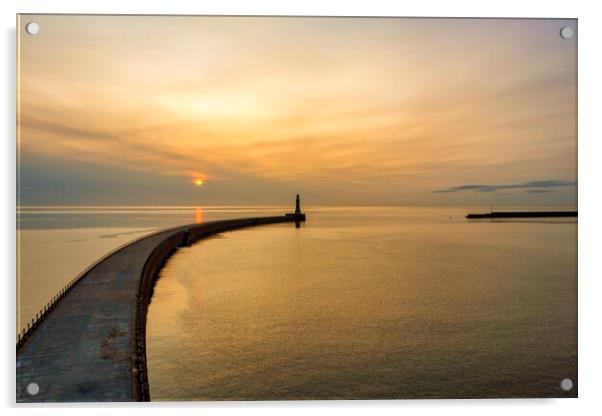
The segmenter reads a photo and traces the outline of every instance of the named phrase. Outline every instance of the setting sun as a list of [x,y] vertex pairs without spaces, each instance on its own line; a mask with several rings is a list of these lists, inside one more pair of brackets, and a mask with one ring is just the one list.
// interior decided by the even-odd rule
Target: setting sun
[[200,179],[196,179],[195,182],[196,186],[199,187],[203,184],[203,181]]

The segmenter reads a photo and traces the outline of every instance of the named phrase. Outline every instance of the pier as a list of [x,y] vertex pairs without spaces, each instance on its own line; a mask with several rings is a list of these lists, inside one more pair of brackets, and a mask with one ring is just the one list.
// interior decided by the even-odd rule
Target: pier
[[[159,272],[168,258],[180,247],[189,245],[199,240],[222,232],[260,225],[293,222],[297,225],[306,220],[297,203],[296,213],[279,216],[224,220],[183,226],[161,231],[134,241],[107,256],[91,267],[65,289],[61,291],[19,338],[17,345],[16,393],[18,402],[147,401],[151,399],[146,370],[146,316],[155,283]],[[29,394],[27,387],[33,382],[40,388],[36,395]]]

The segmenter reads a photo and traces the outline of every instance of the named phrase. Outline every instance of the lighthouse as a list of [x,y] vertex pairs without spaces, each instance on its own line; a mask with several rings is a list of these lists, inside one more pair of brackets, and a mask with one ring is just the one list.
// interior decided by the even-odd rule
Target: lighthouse
[[304,222],[306,215],[301,212],[300,203],[300,197],[298,193],[296,196],[296,200],[295,209],[294,213],[290,213],[284,214],[288,217],[292,217],[293,221],[294,221],[297,228],[300,226],[300,222]]

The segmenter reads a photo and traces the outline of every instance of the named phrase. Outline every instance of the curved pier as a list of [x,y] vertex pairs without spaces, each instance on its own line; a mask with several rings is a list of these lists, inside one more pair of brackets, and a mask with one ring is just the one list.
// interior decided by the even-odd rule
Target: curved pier
[[[65,291],[61,291],[58,301],[43,311],[42,318],[26,333],[17,346],[16,392],[18,402],[141,401],[151,400],[147,379],[145,339],[147,309],[158,273],[165,262],[179,247],[189,245],[198,240],[221,232],[258,225],[305,221],[305,214],[297,213],[282,216],[251,218],[217,221],[173,228],[136,240],[116,251],[93,266]],[[40,390],[36,395],[29,394],[27,386],[36,383]]]

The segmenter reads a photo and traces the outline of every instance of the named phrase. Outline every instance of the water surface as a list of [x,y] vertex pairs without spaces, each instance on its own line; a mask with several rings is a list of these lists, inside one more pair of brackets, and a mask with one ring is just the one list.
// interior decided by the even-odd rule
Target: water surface
[[148,369],[152,400],[236,400],[509,397],[556,397],[566,395],[559,387],[561,378],[577,379],[577,274],[576,219],[499,220],[464,220],[465,209],[379,208],[307,208],[308,222],[299,229],[287,223],[225,233],[180,250],[170,259],[160,275],[149,310],[147,333]]

